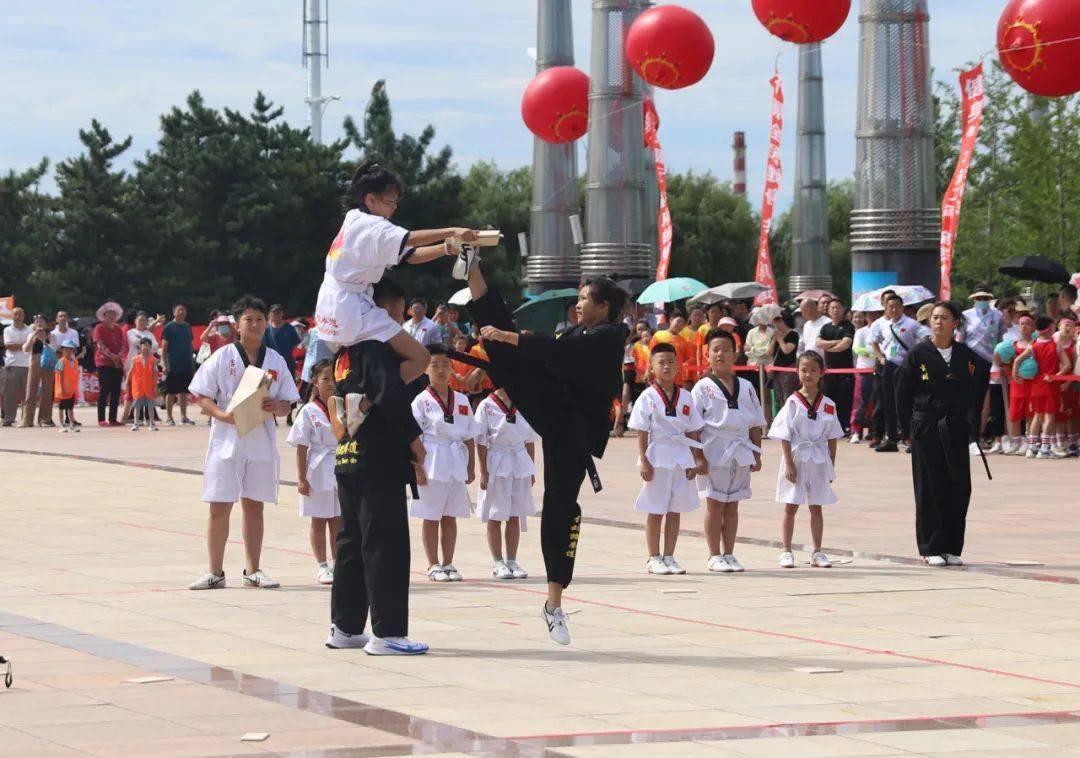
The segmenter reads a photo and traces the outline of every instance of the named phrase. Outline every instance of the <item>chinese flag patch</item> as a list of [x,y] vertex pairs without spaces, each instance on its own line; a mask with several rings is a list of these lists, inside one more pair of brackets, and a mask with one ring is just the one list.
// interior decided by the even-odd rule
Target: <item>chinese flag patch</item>
[[272,369],[268,369],[267,372],[271,377],[271,381],[276,381],[278,377],[278,375],[277,371]]
[[825,413],[831,415],[835,415],[835,406],[830,405],[826,403],[823,408]]
[[690,410],[688,405],[683,405],[682,410],[682,415],[687,416],[691,415],[690,414]]
[[459,405],[458,409],[458,413],[462,415],[468,415],[469,409],[468,405]]

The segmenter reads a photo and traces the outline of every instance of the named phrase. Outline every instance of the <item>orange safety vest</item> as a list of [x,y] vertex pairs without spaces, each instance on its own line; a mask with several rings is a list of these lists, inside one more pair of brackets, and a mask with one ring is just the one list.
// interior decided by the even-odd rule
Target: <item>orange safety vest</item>
[[157,375],[156,366],[157,360],[152,356],[145,360],[140,356],[136,356],[133,362],[129,376],[129,389],[133,399],[155,398],[157,390]]
[[[481,345],[477,344],[469,351],[470,355],[484,361],[490,361],[489,356]],[[484,377],[480,386],[480,390],[493,390],[494,386],[487,372],[484,372]]]
[[54,385],[54,401],[73,399],[77,393],[80,373],[78,362],[73,358],[69,359],[59,358],[55,368],[56,378]]

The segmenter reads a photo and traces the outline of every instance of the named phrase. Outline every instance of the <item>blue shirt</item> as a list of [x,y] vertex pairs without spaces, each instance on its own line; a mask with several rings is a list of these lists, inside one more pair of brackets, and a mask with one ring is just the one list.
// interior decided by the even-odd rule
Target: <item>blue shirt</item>
[[300,343],[300,337],[295,327],[288,323],[284,323],[279,327],[267,326],[263,340],[264,344],[278,352],[284,359],[290,371],[291,376],[295,377],[295,360],[293,356],[293,351]]
[[195,367],[193,353],[193,338],[191,326],[188,322],[178,322],[174,320],[167,323],[163,329],[162,338],[167,344],[167,355],[169,372],[193,372]]

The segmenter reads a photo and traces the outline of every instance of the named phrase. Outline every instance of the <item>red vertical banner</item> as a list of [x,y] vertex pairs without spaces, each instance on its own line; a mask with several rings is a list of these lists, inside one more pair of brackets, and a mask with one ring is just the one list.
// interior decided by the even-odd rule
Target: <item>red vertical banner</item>
[[777,71],[770,80],[772,91],[772,101],[769,145],[761,213],[761,228],[755,274],[755,281],[768,287],[768,291],[760,293],[754,300],[757,305],[779,303],[779,298],[771,261],[769,238],[774,212],[776,196],[782,179],[782,170],[780,153],[781,139],[783,127],[783,110],[784,100],[780,76]]
[[959,79],[962,96],[962,137],[957,165],[943,200],[941,214],[940,260],[941,272],[940,295],[941,300],[950,300],[952,291],[951,280],[952,263],[963,197],[967,178],[980,131],[984,105],[985,86],[983,69],[981,63],[974,68],[961,73]]
[[673,227],[667,198],[666,167],[661,146],[658,137],[659,119],[652,98],[644,98],[643,103],[644,125],[644,145],[653,150],[656,177],[659,193],[658,232],[658,266],[655,279],[660,282],[668,277],[672,245]]

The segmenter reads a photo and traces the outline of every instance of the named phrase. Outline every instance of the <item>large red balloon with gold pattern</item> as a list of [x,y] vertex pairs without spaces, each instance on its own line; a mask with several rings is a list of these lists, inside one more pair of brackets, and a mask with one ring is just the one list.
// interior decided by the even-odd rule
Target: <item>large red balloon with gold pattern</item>
[[642,79],[654,86],[666,89],[680,89],[701,81],[711,66],[715,49],[714,39],[705,22],[695,13],[677,5],[660,5],[641,13],[631,26],[626,36],[626,53],[628,60]]
[[999,21],[997,33],[997,45],[1000,61],[1014,81],[1029,92],[1046,97],[1057,97],[1070,95],[1080,91],[1080,38],[1080,4],[1080,0],[1012,0],[1006,7]]
[[535,76],[524,91],[521,104],[521,114],[526,125],[538,138],[551,143],[564,143],[578,139],[586,134],[588,127],[588,102],[589,78],[583,71],[571,66],[560,66],[547,69]]
[[820,42],[830,37],[840,29],[850,13],[851,0],[752,0],[752,5],[755,15],[771,34],[789,42],[800,44]]

